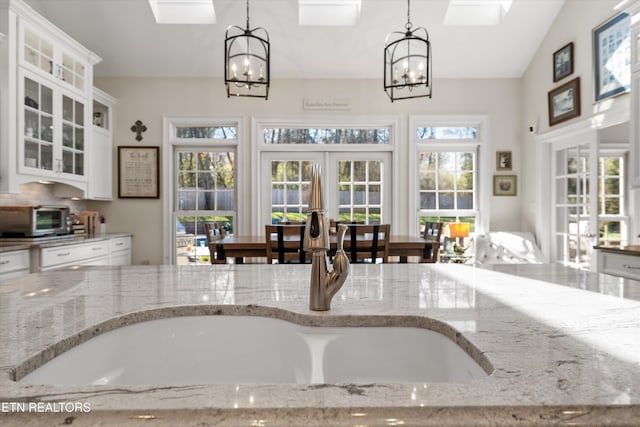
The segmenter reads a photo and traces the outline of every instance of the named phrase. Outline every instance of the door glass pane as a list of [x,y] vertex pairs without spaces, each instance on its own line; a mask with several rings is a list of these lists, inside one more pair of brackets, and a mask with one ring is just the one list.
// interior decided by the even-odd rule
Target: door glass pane
[[592,245],[590,233],[589,161],[589,150],[587,145],[559,150],[555,153],[558,173],[555,179],[555,198],[556,202],[555,217],[556,228],[555,251],[557,261],[576,268],[588,269],[590,265],[590,249]]
[[370,224],[380,224],[382,219],[382,203],[384,196],[382,192],[383,184],[382,180],[384,164],[379,160],[339,160],[338,165],[338,201],[339,221],[363,221]]
[[282,221],[306,221],[307,211],[309,196],[311,175],[314,161],[310,160],[275,160],[271,162],[271,198],[272,202],[271,213],[271,222],[276,223]]

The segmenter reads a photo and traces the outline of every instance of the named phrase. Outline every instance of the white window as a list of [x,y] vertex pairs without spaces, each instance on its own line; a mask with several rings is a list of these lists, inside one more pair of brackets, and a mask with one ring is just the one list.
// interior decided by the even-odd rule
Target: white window
[[416,215],[414,233],[420,233],[425,222],[469,222],[471,234],[487,228],[481,221],[488,221],[488,192],[482,192],[480,182],[488,183],[487,167],[480,162],[483,146],[486,142],[487,119],[483,117],[455,117],[428,116],[411,118],[410,130],[413,134],[411,139],[415,156],[411,166],[415,172],[414,202]]
[[165,164],[169,177],[165,179],[165,193],[171,218],[166,225],[171,231],[170,252],[170,262],[176,264],[210,264],[208,248],[204,227],[206,223],[217,222],[223,226],[227,233],[232,234],[236,231],[238,205],[237,184],[238,133],[239,125],[238,121],[221,120],[213,118],[172,118],[165,121],[165,156],[169,157]]
[[599,234],[599,244],[606,245],[627,245],[627,227],[628,221],[625,190],[626,185],[625,176],[626,163],[624,153],[616,154],[613,153],[599,156],[598,165],[598,204]]

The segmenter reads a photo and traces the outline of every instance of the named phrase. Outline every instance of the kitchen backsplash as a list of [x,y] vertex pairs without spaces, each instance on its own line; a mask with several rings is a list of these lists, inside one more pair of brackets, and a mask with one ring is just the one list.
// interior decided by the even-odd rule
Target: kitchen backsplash
[[58,198],[53,195],[53,186],[44,184],[34,183],[20,185],[21,194],[0,194],[0,205],[31,205],[35,204],[44,205],[61,205],[68,206],[71,213],[78,213],[87,209],[87,202],[83,200],[79,201],[64,198]]

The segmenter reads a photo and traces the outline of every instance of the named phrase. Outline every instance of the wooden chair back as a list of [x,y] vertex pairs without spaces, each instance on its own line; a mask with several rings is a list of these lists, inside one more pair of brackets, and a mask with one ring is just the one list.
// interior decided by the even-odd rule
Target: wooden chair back
[[431,243],[425,245],[421,259],[421,262],[426,263],[437,263],[440,246],[441,236],[443,226],[443,222],[426,222],[423,233],[423,238]]
[[304,233],[306,224],[278,224],[276,225],[265,225],[266,251],[267,259],[267,263],[273,263],[274,259],[278,264],[289,263],[305,263],[311,261],[311,254],[307,255],[303,248]]
[[205,223],[204,226],[208,244],[210,256],[210,264],[226,264],[226,259],[224,255],[222,246],[218,243],[225,237],[224,229],[220,223],[215,222],[213,223]]
[[357,220],[349,221],[347,220],[345,221],[330,219],[329,224],[329,232],[333,234],[337,233],[338,227],[338,225],[342,224],[346,225],[359,224],[365,224],[365,221]]
[[361,263],[365,262],[372,263],[376,263],[379,259],[383,263],[388,263],[389,257],[390,224],[377,224],[373,225],[361,224],[346,224],[342,221],[340,224],[348,225],[348,229],[345,236],[344,249],[351,263]]

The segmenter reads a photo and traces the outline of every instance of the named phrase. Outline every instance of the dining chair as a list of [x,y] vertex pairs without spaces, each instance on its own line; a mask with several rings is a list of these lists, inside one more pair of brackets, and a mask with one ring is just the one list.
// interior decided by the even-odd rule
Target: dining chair
[[221,224],[217,222],[212,223],[205,223],[204,226],[208,244],[210,256],[209,257],[211,264],[226,264],[226,259],[220,242],[225,236],[224,230]]
[[311,261],[311,257],[307,255],[303,248],[305,224],[277,224],[275,225],[265,225],[266,251],[267,259],[267,263],[273,263],[274,259],[278,264],[291,263],[305,263]]
[[389,257],[390,224],[352,224],[340,222],[349,227],[345,235],[344,250],[350,259],[351,263],[377,263],[379,259],[383,263],[388,263]]
[[435,263],[438,261],[438,257],[440,246],[441,235],[443,226],[443,222],[426,222],[423,233],[423,238],[431,243],[425,244],[421,261],[423,263]]
[[329,232],[332,234],[336,234],[338,229],[338,226],[341,224],[347,225],[356,224],[365,224],[365,221],[361,220],[338,220],[330,219],[329,224]]

